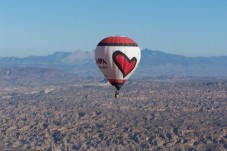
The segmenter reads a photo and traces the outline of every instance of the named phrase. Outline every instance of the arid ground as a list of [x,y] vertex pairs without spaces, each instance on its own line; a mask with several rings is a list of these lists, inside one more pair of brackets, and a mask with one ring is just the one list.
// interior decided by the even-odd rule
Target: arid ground
[[227,79],[204,78],[150,78],[148,77],[142,80],[132,80],[123,85],[119,100],[114,98],[115,88],[106,83],[94,80],[75,81],[71,83],[49,84],[43,84],[36,83],[31,86],[27,85],[15,85],[5,84],[1,80],[0,89],[0,144],[1,150],[13,150],[17,151],[22,150],[68,151],[73,150],[170,150],[180,151],[187,150],[196,150],[219,151],[227,149]]

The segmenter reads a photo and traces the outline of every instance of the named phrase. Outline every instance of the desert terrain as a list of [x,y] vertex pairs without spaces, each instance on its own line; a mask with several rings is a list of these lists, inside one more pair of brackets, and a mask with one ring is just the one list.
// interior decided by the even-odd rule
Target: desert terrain
[[149,77],[142,79],[134,79],[127,82],[122,88],[119,99],[114,99],[115,88],[104,81],[96,80],[76,80],[66,83],[62,82],[58,83],[34,83],[29,86],[29,81],[25,84],[10,84],[5,80],[1,80],[0,89],[0,146],[2,151],[12,150],[19,151],[29,151],[33,150],[48,151],[94,150],[155,150],[194,151],[198,150],[219,151],[227,149],[227,78],[187,77],[175,78],[167,77],[162,77],[156,78]]

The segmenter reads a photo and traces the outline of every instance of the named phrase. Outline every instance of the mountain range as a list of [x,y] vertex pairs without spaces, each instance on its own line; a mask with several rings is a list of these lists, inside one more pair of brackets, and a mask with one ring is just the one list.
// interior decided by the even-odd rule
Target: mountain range
[[[227,76],[227,56],[201,57],[188,57],[179,55],[171,54],[166,53],[161,51],[156,51],[149,49],[145,49],[141,51],[141,61],[133,77],[160,76],[202,76],[223,77]],[[22,58],[12,57],[0,57],[0,67],[3,68],[40,68],[47,68],[56,69],[70,73],[76,74],[77,76],[84,77],[101,77],[102,75],[99,70],[96,66],[94,58],[94,51],[89,52],[85,51],[78,50],[73,52],[56,52],[50,55],[44,56],[30,56]]]

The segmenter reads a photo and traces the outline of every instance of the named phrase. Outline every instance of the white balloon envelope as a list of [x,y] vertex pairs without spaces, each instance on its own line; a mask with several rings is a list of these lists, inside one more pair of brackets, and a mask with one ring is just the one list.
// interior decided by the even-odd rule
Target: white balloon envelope
[[141,55],[140,49],[135,41],[127,37],[123,36],[111,36],[106,38],[105,38],[99,42],[97,46],[95,51],[95,55],[96,63],[98,67],[107,79],[112,85],[116,87],[117,90],[120,90],[121,87],[128,79],[133,73],[136,69],[140,61]]

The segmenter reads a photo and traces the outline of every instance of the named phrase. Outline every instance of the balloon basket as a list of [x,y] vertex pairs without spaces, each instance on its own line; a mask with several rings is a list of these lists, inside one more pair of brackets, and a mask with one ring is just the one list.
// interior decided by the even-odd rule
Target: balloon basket
[[119,91],[116,91],[115,94],[115,99],[117,99],[121,96],[119,96]]

